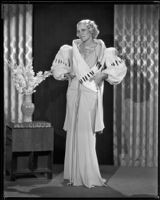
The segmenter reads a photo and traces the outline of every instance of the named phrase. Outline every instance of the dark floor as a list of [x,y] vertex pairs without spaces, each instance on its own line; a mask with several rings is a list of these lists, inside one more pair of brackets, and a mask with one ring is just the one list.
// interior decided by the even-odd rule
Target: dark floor
[[[109,187],[97,187],[89,189],[83,186],[74,187],[66,185],[68,184],[62,181],[63,177],[62,178],[63,172],[63,165],[53,165],[53,176],[52,180],[55,180],[55,182],[51,182],[51,180],[47,179],[47,178],[46,174],[40,174],[36,176],[25,176],[17,177],[15,181],[10,181],[10,177],[6,176],[4,180],[4,196],[7,197],[126,197],[120,193],[121,192],[116,191],[108,186]],[[108,180],[116,171],[119,168],[112,166],[107,166],[104,165],[100,166],[101,175],[102,174],[104,178]],[[60,179],[62,183],[61,185],[60,183]]]
[[157,192],[156,191],[156,184],[157,168],[145,168],[119,167],[108,165],[100,165],[101,176],[107,180],[107,187],[94,187],[90,189],[83,186],[68,186],[66,181],[63,180],[63,165],[57,165],[53,164],[53,175],[52,179],[47,179],[47,175],[43,173],[39,174],[35,176],[25,176],[17,177],[15,181],[11,181],[9,176],[4,176],[4,197],[89,197],[122,198],[128,197],[151,198],[156,197]]

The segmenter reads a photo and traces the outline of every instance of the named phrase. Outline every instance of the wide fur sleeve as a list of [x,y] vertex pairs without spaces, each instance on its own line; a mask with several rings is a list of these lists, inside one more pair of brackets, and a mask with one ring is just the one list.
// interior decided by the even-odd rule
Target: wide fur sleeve
[[108,74],[108,78],[105,80],[107,81],[111,84],[114,85],[119,84],[124,78],[127,72],[127,68],[125,64],[125,61],[118,56],[118,51],[113,47],[109,48],[106,48],[104,55],[105,59],[105,63],[106,67],[104,71],[103,69],[103,73],[104,73]]
[[52,63],[51,70],[54,78],[58,80],[63,80],[65,79],[64,74],[69,73],[73,72],[72,71],[72,46],[67,45],[63,45],[59,50],[54,59]]

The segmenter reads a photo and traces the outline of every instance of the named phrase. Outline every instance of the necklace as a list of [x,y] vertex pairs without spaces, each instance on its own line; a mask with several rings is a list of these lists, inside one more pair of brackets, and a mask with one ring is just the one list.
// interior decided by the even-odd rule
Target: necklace
[[96,46],[84,46],[84,49],[95,49]]
[[96,48],[98,44],[96,43],[91,44],[89,47],[89,45],[87,46],[88,45],[85,46],[82,42],[79,46],[79,50],[81,54],[85,60],[91,56],[97,57],[96,52]]
[[86,45],[82,45],[82,48],[87,49],[95,49],[97,45],[98,44],[93,44],[89,46],[90,45],[86,46],[88,45],[84,46]]
[[80,48],[81,52],[86,53],[87,53],[87,54],[92,52],[96,50],[95,49],[97,45],[91,46],[85,46],[84,45],[80,46]]
[[94,52],[95,52],[95,48],[83,48],[82,50],[81,48],[81,52],[86,58],[88,56]]

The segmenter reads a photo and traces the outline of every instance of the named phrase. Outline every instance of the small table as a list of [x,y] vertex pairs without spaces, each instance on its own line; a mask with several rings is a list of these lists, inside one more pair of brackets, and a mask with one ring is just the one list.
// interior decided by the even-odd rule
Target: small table
[[[34,122],[16,123],[12,123],[12,122],[6,125],[6,169],[9,173],[10,175],[10,180],[15,180],[18,175],[30,174],[30,175],[38,173],[47,173],[47,178],[51,179],[52,177],[53,154],[54,140],[54,133],[53,128],[49,122],[41,121],[32,121]],[[25,169],[21,170],[17,169],[17,161],[18,157],[22,157],[27,155],[28,157],[28,164],[27,169]],[[47,160],[46,167],[40,168],[37,164],[38,156],[43,155],[47,155]]]

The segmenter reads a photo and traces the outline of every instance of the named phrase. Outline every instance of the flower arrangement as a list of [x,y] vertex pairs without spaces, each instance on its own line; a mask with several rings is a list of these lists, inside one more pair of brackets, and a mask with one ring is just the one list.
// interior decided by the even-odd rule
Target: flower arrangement
[[17,90],[20,94],[31,94],[37,91],[34,89],[43,81],[48,77],[52,74],[51,73],[50,71],[46,71],[44,72],[40,71],[36,73],[35,73],[33,69],[32,62],[25,66],[24,64],[20,64],[18,65],[15,63],[8,61],[7,63],[12,72],[12,76],[15,86]]

